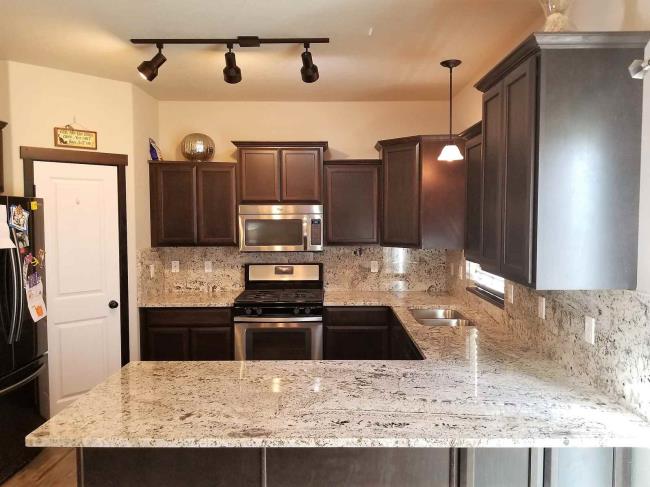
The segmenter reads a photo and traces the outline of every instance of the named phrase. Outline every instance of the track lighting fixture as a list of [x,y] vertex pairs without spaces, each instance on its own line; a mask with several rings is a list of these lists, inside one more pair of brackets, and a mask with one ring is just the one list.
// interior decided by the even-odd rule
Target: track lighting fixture
[[223,71],[224,81],[230,84],[234,84],[239,83],[242,79],[241,70],[236,64],[236,60],[235,53],[232,52],[232,45],[228,45],[228,51],[225,55],[225,59],[226,65]]
[[139,73],[142,78],[149,81],[153,81],[158,74],[158,69],[161,65],[165,63],[166,57],[162,53],[163,44],[157,43],[158,52],[151,60],[142,62],[137,69]]
[[242,47],[259,47],[263,44],[304,44],[305,51],[301,54],[302,64],[301,72],[302,80],[307,83],[313,83],[319,79],[318,67],[313,62],[312,55],[309,50],[310,44],[329,43],[329,38],[260,38],[256,36],[238,36],[237,38],[225,39],[131,39],[132,44],[155,44],[160,51],[149,61],[145,61],[138,66],[138,70],[143,78],[151,81],[157,77],[159,67],[167,60],[162,54],[163,45],[168,44],[191,45],[201,45],[220,44],[228,46],[228,51],[225,55],[226,66],[223,71],[224,79],[227,83],[234,84],[242,81],[241,70],[236,64],[235,53],[231,51],[234,45]]
[[304,44],[305,50],[301,55],[302,59],[302,65],[301,72],[302,80],[306,83],[312,83],[318,80],[319,76],[318,67],[313,63],[312,56],[311,52],[309,52],[309,44]]
[[461,64],[461,60],[452,59],[446,60],[440,63],[442,66],[449,69],[449,139],[448,144],[444,147],[437,160],[451,162],[464,159],[458,147],[454,142],[452,133],[453,95],[452,89],[453,85],[453,69]]

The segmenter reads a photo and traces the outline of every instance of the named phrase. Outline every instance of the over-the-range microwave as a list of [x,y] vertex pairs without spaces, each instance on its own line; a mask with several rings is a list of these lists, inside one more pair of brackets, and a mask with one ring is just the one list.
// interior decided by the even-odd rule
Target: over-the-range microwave
[[249,252],[290,251],[323,251],[323,205],[281,205],[239,205],[239,232],[240,250]]

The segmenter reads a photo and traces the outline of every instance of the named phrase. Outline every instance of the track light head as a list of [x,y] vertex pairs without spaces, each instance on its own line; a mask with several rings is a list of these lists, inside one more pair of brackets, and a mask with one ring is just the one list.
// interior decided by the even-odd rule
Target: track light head
[[311,52],[309,52],[309,45],[305,43],[305,50],[301,56],[303,65],[301,69],[301,74],[303,82],[308,83],[312,83],[318,80],[319,76],[318,67],[313,63],[312,56]]
[[241,70],[236,64],[236,60],[235,53],[232,52],[232,46],[228,46],[229,50],[225,55],[226,67],[223,69],[224,81],[230,84],[234,84],[239,83],[242,79]]
[[137,69],[141,77],[146,80],[151,82],[156,78],[158,74],[158,70],[160,66],[165,63],[166,57],[162,53],[162,45],[158,45],[158,52],[151,60],[142,62]]

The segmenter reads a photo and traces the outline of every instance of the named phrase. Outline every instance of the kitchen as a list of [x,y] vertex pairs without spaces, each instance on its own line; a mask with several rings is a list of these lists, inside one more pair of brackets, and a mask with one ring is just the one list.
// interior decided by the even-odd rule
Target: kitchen
[[[181,13],[168,4],[155,14],[166,26],[145,24],[144,7],[78,7],[78,25],[104,25],[113,32],[94,48],[67,54],[56,29],[62,14],[46,9],[37,20],[54,47],[39,56],[41,45],[8,26],[0,63],[0,119],[8,121],[3,131],[5,194],[25,196],[35,216],[44,216],[48,357],[47,423],[22,437],[37,466],[54,462],[73,485],[277,485],[645,485],[648,427],[647,277],[646,226],[647,96],[639,79],[648,57],[648,19],[643,8],[609,2],[598,12],[575,0],[563,33],[543,33],[546,20],[538,2],[471,2],[471,17],[444,2],[420,2],[394,26],[387,19],[400,9],[395,2],[373,5],[363,15],[342,3],[324,8],[317,23],[309,6],[298,11],[308,22],[298,31],[283,19],[274,29],[236,14],[252,9],[228,7],[235,28],[189,27],[169,19],[212,8],[197,0]],[[453,44],[421,49],[425,23],[439,16],[479,29],[490,44],[445,27]],[[95,134],[96,152],[53,145],[53,126]],[[395,85],[386,66],[398,58],[425,72]],[[6,10],[15,25],[35,12],[27,5]],[[101,69],[89,59],[101,48],[117,53]],[[34,485],[29,464],[8,481]],[[62,316],[74,294],[85,316]],[[439,160],[445,146],[457,147],[463,160]],[[70,204],[69,217],[47,218],[58,204]],[[73,190],[55,192],[61,176],[77,184]],[[388,64],[372,65],[379,45]],[[413,32],[401,40],[393,34],[406,25]],[[121,8],[133,14],[127,23],[118,13]],[[339,27],[330,21],[349,11]],[[347,51],[355,69],[339,58]]]

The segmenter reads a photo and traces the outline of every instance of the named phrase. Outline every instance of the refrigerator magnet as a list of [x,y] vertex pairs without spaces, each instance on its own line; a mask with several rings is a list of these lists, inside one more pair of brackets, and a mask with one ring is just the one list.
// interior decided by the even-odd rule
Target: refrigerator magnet
[[28,231],[29,211],[24,210],[21,205],[12,205],[10,208],[9,226],[19,231],[26,232]]
[[29,237],[27,233],[19,231],[15,232],[16,238],[16,242],[19,248],[21,249],[29,247]]

